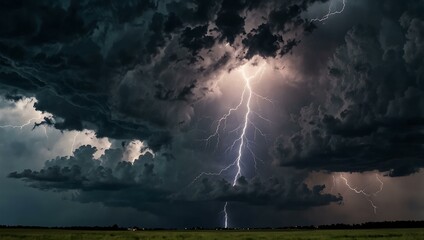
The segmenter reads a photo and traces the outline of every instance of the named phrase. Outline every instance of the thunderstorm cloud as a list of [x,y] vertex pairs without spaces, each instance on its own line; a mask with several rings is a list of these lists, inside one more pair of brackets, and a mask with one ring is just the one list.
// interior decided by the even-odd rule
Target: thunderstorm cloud
[[[229,202],[232,226],[274,226],[379,220],[418,219],[424,215],[423,195],[413,191],[411,181],[422,181],[424,144],[424,1],[367,0],[170,0],[88,1],[62,0],[7,0],[0,3],[0,176],[5,198],[0,199],[0,224],[33,225],[90,225],[115,223],[156,227],[222,226],[222,205]],[[357,197],[351,206],[339,173],[352,173],[352,181],[378,174],[385,184],[380,194],[396,195],[394,199],[408,203],[388,213],[345,217],[358,214],[354,207],[359,202],[377,201],[380,210],[386,204],[377,199]],[[246,139],[248,146],[243,149],[242,175],[233,184],[234,168],[216,175],[237,157],[236,145],[244,110],[236,111],[221,124],[218,119],[239,103],[243,90],[240,69],[253,72],[262,66],[267,67],[253,85],[252,112]],[[63,214],[68,217],[56,223],[50,221],[59,209],[76,209]],[[343,7],[344,11],[323,21],[311,20]],[[98,214],[83,221],[88,207]],[[46,216],[40,222],[25,215]],[[20,209],[27,197],[33,205]],[[378,182],[366,190],[378,192]],[[328,219],[321,219],[322,211],[328,212]],[[12,219],[5,217],[9,211],[14,212]],[[42,204],[56,206],[49,209]]]

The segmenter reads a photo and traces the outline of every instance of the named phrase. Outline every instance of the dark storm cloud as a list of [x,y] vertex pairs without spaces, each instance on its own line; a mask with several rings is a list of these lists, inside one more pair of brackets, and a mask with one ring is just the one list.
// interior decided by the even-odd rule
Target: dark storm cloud
[[243,1],[239,0],[223,0],[221,8],[217,15],[215,23],[217,27],[217,29],[221,34],[221,40],[225,39],[231,44],[233,44],[236,37],[240,34],[244,34],[244,28],[245,22],[244,18],[240,16],[240,12],[246,7],[243,5]]
[[254,205],[261,205],[274,206],[279,209],[303,209],[318,206],[327,205],[333,202],[340,202],[342,197],[321,193],[325,186],[318,185],[310,189],[302,182],[291,182],[287,184],[274,177],[264,182],[258,178],[248,181],[243,177],[238,180],[238,184],[234,188],[228,181],[204,178],[181,190],[170,184],[165,184],[160,170],[155,170],[158,159],[153,160],[153,156],[148,153],[142,156],[133,163],[121,161],[124,153],[122,149],[110,149],[98,160],[93,159],[93,155],[96,149],[90,146],[83,146],[74,151],[74,157],[60,157],[46,162],[44,168],[39,171],[27,170],[8,174],[10,178],[23,179],[32,187],[44,190],[54,190],[58,191],[79,190],[78,194],[74,200],[82,202],[99,202],[109,205],[132,207],[140,210],[155,211],[145,207],[145,203],[177,202],[181,204],[189,204],[193,202],[226,202],[239,202]]
[[342,202],[342,197],[328,194],[323,194],[322,191],[325,187],[324,185],[317,185],[310,189],[301,181],[294,181],[287,184],[276,178],[271,178],[265,181],[256,177],[249,181],[243,177],[237,179],[237,185],[233,187],[232,184],[224,180],[218,181],[212,181],[207,178],[202,179],[197,186],[196,190],[189,196],[198,200],[214,199],[223,201],[247,203],[252,205],[267,206],[274,206],[278,209],[304,209],[316,206],[323,206],[333,202],[338,203]]
[[424,8],[423,2],[403,3],[390,1],[381,6],[381,16],[376,24],[354,26],[345,37],[345,44],[337,49],[328,65],[328,76],[324,78],[316,89],[323,89],[324,103],[313,103],[303,108],[294,120],[299,125],[299,131],[290,136],[282,136],[277,140],[274,150],[278,162],[284,166],[319,170],[360,172],[375,170],[386,172],[391,176],[403,176],[418,172],[424,166],[423,157],[424,102],[423,67],[424,52],[422,47],[424,28],[424,22],[421,14],[415,14]]
[[276,57],[276,52],[279,48],[279,44],[282,40],[281,36],[276,35],[271,32],[269,25],[263,24],[258,27],[258,29],[254,29],[251,33],[249,33],[247,38],[243,40],[243,43],[248,49],[246,56],[249,59],[256,55],[259,55],[265,57]]
[[[327,0],[265,0],[95,1],[1,1],[0,6],[0,94],[12,101],[19,101],[22,97],[33,96],[37,99],[36,108],[54,115],[36,121],[35,126],[53,126],[60,130],[93,129],[98,137],[108,137],[113,146],[99,159],[93,159],[94,147],[79,147],[71,157],[53,157],[69,154],[67,142],[55,146],[63,151],[52,151],[48,143],[62,138],[51,136],[52,129],[47,129],[48,136],[36,129],[40,135],[37,139],[5,134],[0,156],[4,176],[10,173],[3,185],[9,192],[4,201],[17,220],[26,214],[14,200],[17,195],[14,188],[23,182],[36,189],[61,193],[55,196],[71,196],[76,214],[85,218],[82,210],[98,202],[108,207],[109,219],[115,219],[111,210],[120,211],[128,207],[153,214],[143,212],[143,220],[154,226],[184,227],[195,225],[216,227],[224,201],[228,201],[232,225],[275,226],[311,223],[309,219],[320,219],[322,212],[309,214],[310,208],[338,204],[343,200],[341,196],[326,193],[323,185],[305,185],[310,170],[363,172],[371,170],[388,171],[391,176],[403,176],[419,171],[423,166],[422,156],[424,113],[423,87],[424,63],[422,1],[367,0],[349,1],[343,13],[334,16],[324,23],[310,22],[304,16],[323,16],[327,6],[313,5]],[[223,71],[229,71],[258,56],[275,60],[285,66],[279,69],[282,75],[265,76],[254,88],[274,101],[273,107],[256,103],[255,110],[264,109],[264,116],[274,122],[265,128],[266,141],[255,141],[254,152],[265,164],[258,163],[258,169],[253,169],[249,153],[243,155],[243,175],[234,187],[222,177],[230,179],[232,169],[218,177],[203,178],[187,186],[200,172],[218,170],[234,157],[234,152],[220,151],[232,143],[235,132],[224,136],[215,153],[201,141],[209,132],[213,120],[237,98],[234,89],[215,89],[217,79]],[[130,144],[121,142],[138,138],[157,154],[153,160],[149,153],[131,163],[122,161]],[[281,168],[269,165],[269,141],[281,134],[271,151]],[[50,196],[39,201],[50,206],[55,200]],[[418,216],[420,212],[405,204],[402,209],[408,208]],[[33,194],[33,189],[22,187],[21,192]],[[294,216],[281,221],[281,213]],[[45,216],[56,216],[49,207]],[[51,224],[67,224],[70,220],[66,219]],[[95,216],[90,224],[97,224],[100,217]],[[230,119],[227,130],[237,123]],[[26,122],[23,117],[9,121]],[[324,220],[333,222],[334,214]],[[112,149],[121,143],[123,149]],[[77,203],[93,203],[83,207]],[[43,159],[52,159],[41,166]],[[231,79],[223,79],[222,83],[227,84]],[[253,119],[261,128],[262,123]],[[250,212],[253,218],[245,217]],[[307,211],[285,211],[294,209]]]
[[54,189],[59,190],[80,189],[86,191],[109,189],[114,190],[129,188],[136,186],[140,189],[155,189],[155,186],[161,183],[153,173],[154,164],[150,161],[152,158],[149,154],[142,159],[145,161],[136,161],[134,165],[128,162],[119,161],[123,156],[123,152],[121,149],[107,150],[106,155],[102,160],[94,160],[93,155],[97,149],[90,146],[84,146],[74,151],[74,156],[69,159],[66,157],[60,157],[46,162],[45,168],[38,172],[36,171],[26,170],[20,173],[11,173],[8,177],[15,178],[21,178],[29,180],[33,182],[33,187],[44,189]]
[[[172,136],[169,132],[189,123],[193,113],[192,105],[211,91],[209,82],[212,75],[226,68],[231,60],[226,53],[211,53],[218,42],[226,41],[232,44],[238,39],[242,39],[247,53],[244,57],[251,58],[255,55],[274,58],[278,51],[287,52],[295,45],[293,41],[282,42],[282,35],[290,31],[297,31],[305,22],[300,15],[312,1],[291,1],[287,2],[246,0],[230,1],[168,1],[162,4],[152,1],[45,1],[32,2],[24,1],[2,1],[0,11],[0,82],[4,92],[37,97],[37,110],[53,113],[55,120],[54,127],[64,130],[94,129],[100,137],[144,139],[155,150],[170,144]],[[253,11],[259,12],[272,27],[261,26],[245,36],[245,16]],[[279,10],[268,13],[268,9],[275,7]],[[228,59],[222,64],[213,64],[223,59]],[[204,61],[207,56],[209,61]]]
[[183,30],[181,41],[180,39],[180,44],[191,51],[192,55],[194,55],[198,54],[200,50],[204,49],[208,49],[212,47],[214,44],[214,38],[211,36],[206,36],[206,35],[208,31],[208,25],[202,25],[192,28],[188,27]]

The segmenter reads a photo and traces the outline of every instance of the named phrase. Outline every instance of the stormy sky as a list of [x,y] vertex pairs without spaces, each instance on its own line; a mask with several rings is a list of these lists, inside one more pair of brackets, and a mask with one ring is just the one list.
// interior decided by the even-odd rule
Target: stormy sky
[[216,0],[128,0],[42,1],[7,0],[0,3],[0,224],[55,226],[86,225],[110,225],[156,227],[224,227],[225,205],[229,227],[268,227],[395,220],[424,220],[423,170],[424,160],[424,0]]

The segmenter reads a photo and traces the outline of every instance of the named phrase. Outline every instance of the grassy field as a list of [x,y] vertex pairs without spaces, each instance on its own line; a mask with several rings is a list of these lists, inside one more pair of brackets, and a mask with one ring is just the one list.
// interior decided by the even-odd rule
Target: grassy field
[[266,231],[139,231],[135,232],[125,231],[87,231],[65,230],[26,229],[0,229],[0,240],[14,240],[18,239],[23,240],[87,240],[180,240],[238,240],[275,240],[279,239],[286,240],[325,240],[329,239],[346,240],[378,239],[403,240],[424,240],[424,229],[393,229],[371,230],[308,230]]

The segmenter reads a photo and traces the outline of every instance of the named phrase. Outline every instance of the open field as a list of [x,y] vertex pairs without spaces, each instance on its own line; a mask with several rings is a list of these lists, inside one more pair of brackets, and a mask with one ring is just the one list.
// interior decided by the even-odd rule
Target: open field
[[345,240],[379,239],[402,240],[420,240],[424,239],[424,229],[387,229],[365,230],[293,230],[271,231],[138,231],[134,232],[126,231],[89,231],[67,230],[29,229],[0,229],[0,239],[3,240],[99,240],[178,240],[231,240],[235,239],[246,240],[274,240],[278,239],[297,240],[323,240],[330,239]]

